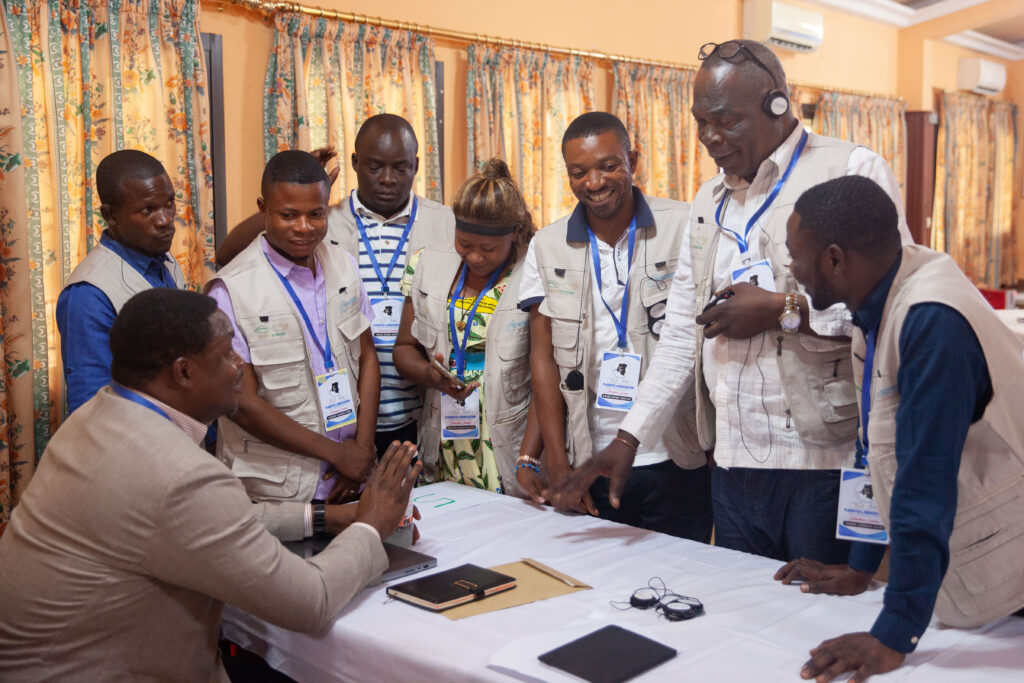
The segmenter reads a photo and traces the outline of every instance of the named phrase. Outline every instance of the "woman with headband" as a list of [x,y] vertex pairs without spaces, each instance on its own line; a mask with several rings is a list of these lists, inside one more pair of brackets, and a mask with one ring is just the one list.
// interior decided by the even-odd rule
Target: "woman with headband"
[[425,390],[424,410],[419,422],[419,450],[425,479],[430,482],[447,480],[523,497],[538,493],[544,484],[540,474],[540,433],[531,405],[528,314],[516,308],[522,262],[535,229],[531,216],[505,162],[494,158],[458,189],[452,207],[456,217],[454,251],[447,245],[430,246],[409,257],[401,288],[407,300],[394,350],[394,361],[399,373]]

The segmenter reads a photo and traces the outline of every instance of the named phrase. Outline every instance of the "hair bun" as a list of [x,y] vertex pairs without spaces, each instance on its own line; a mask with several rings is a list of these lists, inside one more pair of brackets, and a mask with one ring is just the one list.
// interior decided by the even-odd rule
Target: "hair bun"
[[511,174],[508,166],[505,161],[499,158],[491,158],[485,165],[481,171],[481,175],[487,179],[511,178]]

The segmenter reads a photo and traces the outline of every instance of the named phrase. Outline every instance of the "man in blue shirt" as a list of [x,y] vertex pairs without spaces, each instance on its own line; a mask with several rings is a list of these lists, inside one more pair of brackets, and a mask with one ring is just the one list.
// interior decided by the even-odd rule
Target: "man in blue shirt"
[[101,203],[100,211],[107,224],[99,243],[73,271],[58,299],[56,310],[56,321],[61,337],[61,350],[67,388],[68,412],[72,412],[110,382],[111,353],[108,342],[108,333],[118,311],[136,292],[155,287],[184,288],[184,277],[177,263],[168,254],[175,232],[175,193],[171,180],[160,162],[146,153],[136,150],[121,150],[108,155],[96,167],[96,187]]
[[[814,648],[800,676],[824,682],[846,671],[854,671],[853,682],[897,668],[916,647],[933,614],[950,626],[973,627],[1004,616],[1024,604],[1024,583],[1019,572],[1021,553],[1005,540],[1024,522],[1020,510],[1002,500],[1017,500],[1024,466],[1024,431],[1017,416],[1024,378],[1021,343],[999,320],[948,256],[917,245],[900,247],[896,208],[884,191],[869,179],[848,175],[811,188],[801,196],[787,225],[787,245],[792,255],[791,270],[818,308],[842,302],[852,311],[856,329],[852,346],[855,373],[861,388],[860,468],[866,464],[879,517],[889,535],[890,569],[882,610],[870,631],[833,638]],[[802,592],[852,595],[865,591],[880,563],[886,546],[854,542],[846,565],[828,565],[802,558],[786,564],[774,577],[784,583],[801,582]]]

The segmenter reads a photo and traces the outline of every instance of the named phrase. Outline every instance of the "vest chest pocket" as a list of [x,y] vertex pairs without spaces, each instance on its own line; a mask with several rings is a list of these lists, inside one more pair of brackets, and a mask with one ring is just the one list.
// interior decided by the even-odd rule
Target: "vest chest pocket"
[[[667,309],[667,301],[670,290],[671,274],[668,280],[661,281],[644,278],[639,279],[640,295],[640,300],[642,308],[642,315],[631,324],[631,329],[638,332],[659,336],[663,325]],[[674,259],[669,267],[674,274],[676,260]]]
[[415,316],[410,327],[410,333],[430,355],[437,347],[438,328],[421,317]]
[[278,330],[281,336],[261,339],[259,334],[250,334],[247,329],[251,362],[260,383],[260,395],[275,408],[290,408],[302,403],[308,396],[306,377],[308,373],[308,364],[305,352],[305,343],[300,329],[295,329],[294,317],[282,315],[275,316],[271,315],[267,321],[262,321],[251,330],[256,333],[262,327]]
[[559,367],[563,369],[567,368],[571,369],[576,367],[578,355],[583,350],[578,348],[581,338],[580,329],[581,323],[574,320],[569,321],[552,319],[551,324],[551,336],[554,360]]
[[[341,319],[336,327],[340,333],[339,337],[345,346],[344,352],[347,354],[351,372],[357,372],[361,351],[360,335],[369,327],[369,322],[357,308],[355,314]],[[334,349],[335,356],[340,358],[342,349]]]
[[497,339],[497,354],[501,361],[501,382],[505,398],[510,404],[518,404],[527,399],[531,390],[530,381],[531,377],[529,359],[527,355],[529,350],[529,335],[526,331],[526,327],[522,325],[520,332],[504,335]]

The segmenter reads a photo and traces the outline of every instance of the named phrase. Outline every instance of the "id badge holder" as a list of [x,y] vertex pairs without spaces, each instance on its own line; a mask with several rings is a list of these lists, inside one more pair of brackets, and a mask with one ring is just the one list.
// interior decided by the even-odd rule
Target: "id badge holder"
[[370,300],[374,315],[371,325],[371,332],[375,346],[393,346],[396,340],[402,316],[404,298],[392,297],[372,297]]
[[770,292],[776,292],[775,283],[775,277],[768,260],[764,259],[760,261],[734,270],[731,272],[732,284],[744,283],[750,283],[763,289]]
[[355,423],[357,416],[346,369],[339,369],[316,376],[319,401],[321,408],[321,418],[326,432]]
[[479,388],[464,399],[457,399],[445,393],[441,393],[441,439],[465,439],[480,438]]
[[888,533],[879,515],[869,471],[865,469],[841,468],[841,474],[836,533],[836,539],[863,542],[885,545],[889,543]]
[[636,400],[640,378],[641,356],[636,354],[613,352],[605,352],[601,363],[599,379],[596,395],[596,407],[620,411],[629,411]]

